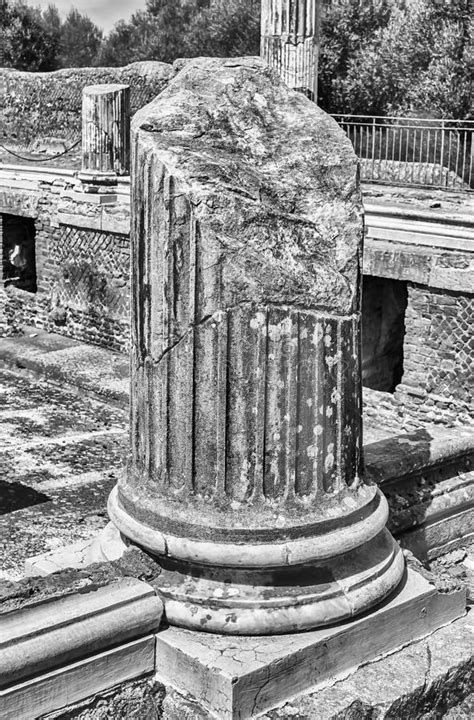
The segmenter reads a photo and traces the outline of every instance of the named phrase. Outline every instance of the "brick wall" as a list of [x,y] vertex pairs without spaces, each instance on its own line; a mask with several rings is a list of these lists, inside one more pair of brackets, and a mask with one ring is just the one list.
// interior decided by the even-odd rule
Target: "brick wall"
[[[129,316],[129,278],[130,250],[128,234],[102,231],[65,225],[54,226],[51,221],[56,217],[61,188],[44,183],[33,208],[29,209],[35,219],[37,293],[23,291],[11,286],[2,287],[0,293],[0,334],[7,335],[21,332],[21,325],[29,325],[123,352],[128,352],[130,327]],[[11,208],[2,208],[12,214],[21,215],[21,210],[15,205]]]
[[408,303],[405,320],[404,371],[402,382],[397,389],[397,394],[414,410],[425,415],[430,420],[440,422],[454,416],[458,419],[467,419],[472,410],[474,391],[474,371],[472,358],[474,349],[474,296],[443,289],[437,289],[408,283]]
[[128,346],[130,326],[129,321],[129,305],[130,287],[129,282],[130,248],[129,238],[122,235],[62,226],[50,245],[50,264],[56,268],[55,277],[49,278],[52,313],[57,322],[64,322],[63,332],[73,337],[119,350],[125,350]]

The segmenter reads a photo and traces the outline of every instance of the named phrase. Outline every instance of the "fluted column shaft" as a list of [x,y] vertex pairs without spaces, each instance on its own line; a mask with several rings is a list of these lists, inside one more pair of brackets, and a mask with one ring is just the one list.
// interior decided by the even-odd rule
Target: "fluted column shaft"
[[303,92],[312,99],[317,99],[317,77],[320,10],[320,0],[262,0],[261,9],[261,57],[277,71],[288,86]]
[[119,176],[128,175],[130,171],[130,89],[129,85],[111,84],[88,86],[83,89],[82,118],[82,175],[97,182]]
[[[133,281],[140,284],[153,277],[149,292],[140,294],[134,304],[133,380],[139,396],[132,408],[131,468],[144,477],[153,477],[161,492],[168,495],[180,490],[201,495],[256,504],[269,500],[281,508],[300,499],[314,498],[322,510],[326,494],[341,493],[361,479],[361,404],[359,358],[360,330],[359,312],[341,317],[270,304],[260,307],[249,302],[235,308],[202,307],[202,299],[196,293],[196,284],[202,272],[199,241],[193,228],[194,218],[190,214],[179,238],[174,237],[172,224],[166,225],[170,233],[161,247],[140,255],[133,267]],[[167,402],[160,402],[152,415],[146,411],[159,387],[165,389]],[[176,200],[167,194],[163,203],[172,214]],[[157,217],[155,223],[165,225],[165,219]]]

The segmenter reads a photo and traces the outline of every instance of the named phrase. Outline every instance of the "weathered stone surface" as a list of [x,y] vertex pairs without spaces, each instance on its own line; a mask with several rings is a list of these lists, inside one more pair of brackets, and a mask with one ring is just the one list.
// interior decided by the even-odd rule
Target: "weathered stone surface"
[[[125,718],[129,720],[161,720],[163,716],[163,703],[166,692],[163,686],[150,678],[143,680],[122,684],[119,688],[115,688],[96,696],[85,702],[46,715],[44,720],[74,720],[105,720]],[[179,720],[189,720],[185,715],[181,715]],[[199,715],[191,716],[197,720]]]
[[[385,529],[388,506],[376,487],[364,483],[362,475],[359,346],[359,293],[362,223],[356,159],[349,142],[331,118],[300,94],[292,91],[259,59],[200,59],[188,62],[167,89],[134,119],[132,190],[132,319],[131,454],[127,473],[108,503],[111,519],[124,534],[168,561],[167,618],[173,622],[227,632],[282,632],[350,617],[387,594],[399,582],[403,569],[402,556]],[[197,563],[193,605],[189,600],[188,570],[179,563]],[[235,618],[229,606],[241,608]],[[211,596],[215,612],[207,612]]]
[[351,677],[328,688],[287,703],[281,708],[260,716],[266,720],[283,720],[291,717],[300,720],[342,720],[347,718],[360,720],[412,718],[429,720],[444,717],[451,711],[450,717],[465,720],[471,716],[465,712],[469,705],[469,695],[473,679],[472,641],[472,620],[466,617],[438,631],[425,640],[411,645],[396,653],[362,668]]
[[[290,92],[257,61],[242,60],[189,63],[172,86],[135,121],[135,137],[140,147],[134,193],[137,204],[149,196],[155,208],[144,229],[142,211],[135,212],[135,274],[139,295],[135,301],[134,380],[136,390],[165,381],[164,373],[170,373],[170,401],[147,418],[140,408],[145,396],[132,411],[132,458],[128,480],[133,486],[135,473],[152,474],[162,489],[173,495],[184,485],[203,496],[222,495],[239,504],[251,497],[274,499],[317,492],[314,468],[319,464],[320,482],[328,488],[345,480],[346,467],[337,468],[337,437],[326,428],[325,446],[334,449],[325,473],[315,446],[314,422],[333,412],[331,394],[337,394],[338,343],[349,342],[343,359],[353,365],[353,372],[345,372],[347,413],[357,401],[357,359],[351,346],[358,309],[357,287],[361,229],[359,196],[356,185],[355,158],[330,118],[300,96]],[[295,478],[294,458],[284,452],[297,443],[301,465]],[[347,428],[347,446],[358,446],[357,427]],[[355,455],[346,481],[354,482],[361,460]],[[294,405],[297,379],[305,388],[300,408]],[[275,378],[262,376],[268,358]],[[266,409],[270,417],[268,426],[259,431]],[[309,398],[313,392],[323,404],[317,409]],[[311,360],[312,342],[320,349]],[[145,255],[144,243],[154,248]],[[167,459],[163,440],[168,435]],[[142,231],[153,234],[147,242]],[[297,370],[298,358],[306,364]]]
[[383,656],[415,639],[423,638],[438,627],[465,614],[466,590],[450,580],[449,587],[444,581],[442,594],[416,572],[408,571],[406,580],[399,592],[371,612],[348,622],[293,635],[262,637],[230,637],[170,627],[160,632],[156,639],[156,676],[166,685],[170,684],[181,692],[188,692],[201,702],[221,720],[233,720],[234,713],[244,718],[265,710],[301,693],[331,684],[338,678],[345,677],[370,659]]
[[43,603],[79,593],[92,592],[122,578],[129,577],[149,581],[156,579],[161,572],[161,568],[139,548],[130,548],[118,561],[95,563],[83,569],[68,569],[43,577],[25,578],[16,582],[10,581],[0,581],[0,615],[36,606]]
[[0,666],[0,688],[9,690],[21,682],[113,648],[150,635],[158,630],[164,606],[149,584],[128,576],[91,591],[72,594],[39,603],[34,606],[1,615]]
[[[376,718],[422,720],[435,720],[442,717],[452,720],[468,720],[472,717],[473,697],[470,693],[473,677],[471,626],[468,616],[438,631],[428,638],[363,667],[346,679],[337,681],[330,686],[312,693],[299,696],[277,709],[269,711],[258,717],[268,720],[372,720]],[[185,697],[171,688],[148,679],[138,682],[128,683],[96,696],[80,704],[49,715],[50,720],[57,718],[63,720],[104,720],[108,718],[127,718],[139,720],[211,720],[212,715],[190,697]],[[235,718],[243,718],[236,708]]]

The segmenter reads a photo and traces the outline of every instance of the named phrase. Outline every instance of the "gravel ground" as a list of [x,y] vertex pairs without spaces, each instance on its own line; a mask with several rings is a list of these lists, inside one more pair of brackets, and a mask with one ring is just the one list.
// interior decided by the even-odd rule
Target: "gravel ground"
[[1,549],[0,577],[14,579],[22,577],[24,559],[92,536],[107,523],[106,500],[123,466],[127,447],[127,410],[107,404],[69,386],[57,386],[40,377],[35,377],[21,371],[0,370],[0,527]]

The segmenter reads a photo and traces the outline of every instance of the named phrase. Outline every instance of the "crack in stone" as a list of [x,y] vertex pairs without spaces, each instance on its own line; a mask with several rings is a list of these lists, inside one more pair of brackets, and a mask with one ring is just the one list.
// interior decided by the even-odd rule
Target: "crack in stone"
[[[217,315],[220,313],[227,314],[239,309],[255,309],[255,311],[268,311],[274,308],[302,314],[316,319],[331,320],[352,320],[357,318],[357,313],[345,314],[338,315],[313,309],[308,309],[293,303],[273,301],[262,305],[252,303],[254,302],[246,300],[225,308],[206,315],[197,322],[189,325],[184,333],[170,345],[155,359],[150,358],[154,366],[157,365],[173,350],[194,331],[210,321],[218,322]],[[143,360],[136,365],[143,368]]]
[[265,690],[272,680],[272,675],[271,668],[269,665],[266,670],[266,674],[267,676],[263,683],[257,691],[254,698],[252,707],[251,716],[252,717],[258,713],[259,711],[258,705],[262,694]]
[[425,671],[424,684],[424,689],[428,688],[431,681],[432,654],[430,646],[427,640],[426,647],[427,663],[427,667]]
[[213,318],[213,314],[208,314],[196,323],[190,324],[184,333],[180,337],[164,350],[161,354],[157,359],[152,362],[157,365],[179,344],[185,339],[189,336],[189,334],[195,330],[202,325],[203,325]]

